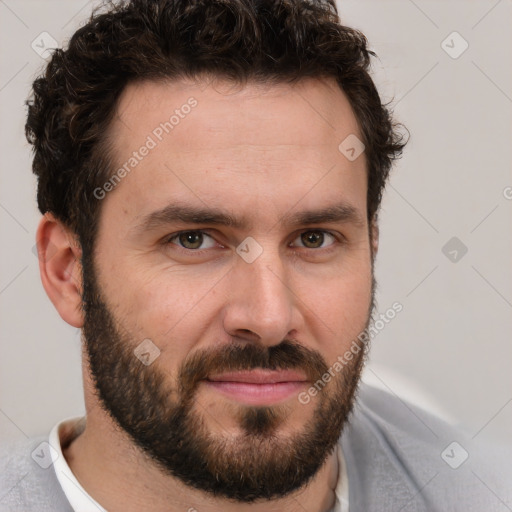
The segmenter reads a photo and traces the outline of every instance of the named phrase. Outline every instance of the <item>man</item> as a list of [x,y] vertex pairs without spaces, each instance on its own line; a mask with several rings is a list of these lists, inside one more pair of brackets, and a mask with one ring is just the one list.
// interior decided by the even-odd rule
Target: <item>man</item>
[[[357,386],[367,349],[374,294],[373,264],[378,245],[377,212],[392,161],[399,156],[404,145],[368,74],[370,54],[363,34],[339,24],[334,4],[327,2],[194,2],[134,0],[95,14],[74,34],[66,51],[56,50],[44,74],[34,82],[26,127],[28,140],[34,145],[34,171],[38,177],[38,204],[43,215],[37,232],[42,285],[64,321],[82,330],[86,418],[63,420],[44,438],[11,448],[1,459],[0,510],[107,511],[242,511],[499,510],[510,498],[505,485],[473,456],[456,467],[447,465],[441,455],[456,434],[439,421],[387,394]],[[459,443],[447,455],[460,460]]]

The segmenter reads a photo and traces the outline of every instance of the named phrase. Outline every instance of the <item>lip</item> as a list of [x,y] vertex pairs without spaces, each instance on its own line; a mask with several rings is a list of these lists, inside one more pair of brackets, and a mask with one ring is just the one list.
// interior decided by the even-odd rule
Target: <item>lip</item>
[[208,378],[203,382],[209,387],[231,399],[251,405],[268,405],[283,401],[297,394],[304,386],[307,380],[303,373],[290,370],[277,371],[265,370],[253,370],[251,371],[233,372],[225,373]]
[[306,376],[301,372],[294,370],[271,370],[255,369],[257,370],[229,372],[218,375],[214,375],[206,380],[216,382],[236,382],[258,384],[272,384],[290,382],[306,382],[307,380]]

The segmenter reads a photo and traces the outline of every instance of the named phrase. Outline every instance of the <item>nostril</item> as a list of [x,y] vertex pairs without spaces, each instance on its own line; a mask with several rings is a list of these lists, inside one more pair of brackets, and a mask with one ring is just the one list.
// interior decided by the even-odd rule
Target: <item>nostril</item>
[[249,329],[238,329],[234,335],[234,337],[244,339],[242,340],[258,341],[261,337]]

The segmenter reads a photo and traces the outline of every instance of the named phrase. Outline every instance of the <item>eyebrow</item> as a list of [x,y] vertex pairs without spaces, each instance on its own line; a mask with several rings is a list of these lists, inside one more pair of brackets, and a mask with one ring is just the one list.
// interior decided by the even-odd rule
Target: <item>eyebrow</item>
[[[163,226],[175,223],[208,225],[215,226],[226,226],[242,230],[251,228],[253,224],[246,216],[238,217],[227,211],[217,208],[199,207],[178,203],[174,203],[146,215],[132,230],[137,234],[157,229]],[[278,220],[287,226],[310,225],[324,223],[335,223],[339,222],[350,223],[358,227],[366,226],[365,219],[355,207],[346,203],[340,203],[319,209],[303,211],[285,215]]]

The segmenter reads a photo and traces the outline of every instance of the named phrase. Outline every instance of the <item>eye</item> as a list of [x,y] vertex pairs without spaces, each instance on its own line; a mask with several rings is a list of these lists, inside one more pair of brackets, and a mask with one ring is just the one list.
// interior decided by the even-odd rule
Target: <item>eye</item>
[[[192,250],[203,249],[207,249],[211,248],[215,246],[215,240],[211,236],[206,233],[202,231],[194,230],[196,231],[184,231],[173,235],[167,239],[166,243],[171,243],[179,246],[185,249]],[[204,241],[208,242],[208,238],[210,243],[205,246],[202,246]]]
[[[335,236],[328,231],[318,230],[309,230],[311,231],[306,231],[300,234],[295,240],[300,240],[303,245],[301,246],[311,249],[319,249],[329,247],[337,240]],[[334,242],[323,246],[323,244],[330,239]]]

